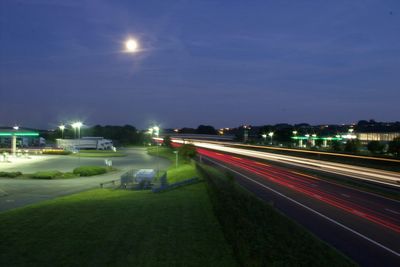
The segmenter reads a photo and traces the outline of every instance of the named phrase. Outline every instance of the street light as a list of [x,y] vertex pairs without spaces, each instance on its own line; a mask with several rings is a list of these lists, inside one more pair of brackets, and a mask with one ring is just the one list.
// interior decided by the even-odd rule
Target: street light
[[155,134],[158,138],[160,129],[158,126],[154,126],[153,128],[154,136]]
[[264,145],[266,142],[267,134],[263,133],[265,134],[262,134],[262,136],[264,140]]
[[80,164],[80,129],[82,126],[83,125],[82,122],[78,121],[79,122],[76,122],[71,125],[71,126],[75,129],[73,130],[78,129],[78,160]]
[[272,143],[274,132],[270,132],[269,131],[268,136],[270,136],[271,140],[271,144],[270,142],[271,146],[273,142]]
[[18,125],[14,125],[16,126],[13,126],[14,131],[15,130],[19,130],[19,126]]
[[178,151],[177,152],[176,150],[172,152],[176,155],[176,159],[175,157],[176,161],[176,168],[178,168]]
[[[153,133],[156,137],[160,137],[159,136],[160,129],[159,126],[154,126],[149,129],[150,134],[153,135]],[[157,148],[156,147],[157,159],[157,177],[159,173],[159,145],[157,141],[159,140],[156,140],[156,144]]]
[[62,140],[64,136],[65,125],[61,124],[59,127],[59,129],[61,130],[62,136]]

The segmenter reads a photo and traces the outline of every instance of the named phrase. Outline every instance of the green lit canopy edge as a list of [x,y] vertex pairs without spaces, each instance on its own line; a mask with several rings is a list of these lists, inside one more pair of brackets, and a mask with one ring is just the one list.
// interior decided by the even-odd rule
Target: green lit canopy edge
[[32,137],[39,136],[39,133],[35,132],[0,132],[0,136],[30,136]]
[[306,140],[310,139],[317,140],[329,140],[327,141],[333,140],[338,141],[343,139],[339,137],[307,137],[299,136],[295,136],[290,138],[293,138],[291,139],[298,140]]

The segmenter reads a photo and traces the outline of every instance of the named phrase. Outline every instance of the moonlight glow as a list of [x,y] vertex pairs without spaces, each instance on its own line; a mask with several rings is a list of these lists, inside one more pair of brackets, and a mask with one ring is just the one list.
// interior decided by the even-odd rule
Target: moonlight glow
[[129,52],[136,52],[138,48],[138,44],[136,40],[132,39],[128,39],[130,40],[127,40],[125,44],[126,48],[126,51]]

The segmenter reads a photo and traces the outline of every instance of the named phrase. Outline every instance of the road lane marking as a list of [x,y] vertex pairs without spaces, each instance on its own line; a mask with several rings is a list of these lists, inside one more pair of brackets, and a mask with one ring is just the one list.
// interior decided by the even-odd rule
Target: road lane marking
[[263,163],[255,161],[256,164],[268,167],[270,167],[270,165]]
[[347,198],[350,198],[350,196],[346,194],[342,193],[341,194],[341,195]]
[[395,214],[400,215],[400,212],[395,211],[387,208],[385,208],[385,210]]
[[237,171],[217,162],[208,158],[207,159],[215,164],[220,166],[233,172],[239,175],[252,182],[257,184],[262,187],[263,187],[268,190],[273,192],[278,195],[298,205],[319,216],[342,228],[375,245],[399,257],[400,257],[400,253],[397,252],[374,240],[341,223],[317,211],[306,205],[301,203],[296,200],[265,185],[259,182],[254,180],[247,176]]
[[366,214],[357,210],[352,210],[353,213],[362,217],[365,217]]
[[316,180],[320,180],[320,179],[313,176],[309,175],[294,171],[291,171],[292,173],[300,175],[306,177]]

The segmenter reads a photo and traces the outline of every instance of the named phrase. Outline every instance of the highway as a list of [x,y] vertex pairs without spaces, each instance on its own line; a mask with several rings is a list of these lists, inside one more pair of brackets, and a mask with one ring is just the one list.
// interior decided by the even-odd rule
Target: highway
[[269,203],[273,203],[276,208],[305,227],[318,237],[330,244],[363,266],[399,266],[400,262],[400,202],[324,180],[299,172],[250,159],[199,148],[198,153],[202,156],[203,162],[228,170],[234,174],[238,182],[244,187],[253,192],[259,197]]
[[[230,147],[212,142],[191,140],[190,143],[194,144],[203,162],[233,173],[238,183],[300,224],[324,241],[330,244],[362,266],[400,266],[400,201],[387,198],[382,196],[343,185],[330,180],[322,179],[299,171],[299,167],[320,171],[324,174],[333,173],[347,179],[360,179],[369,181],[398,189],[399,173],[316,160]],[[183,140],[172,140],[176,145],[183,144]],[[284,163],[285,168],[280,164],[274,163]]]
[[340,175],[353,178],[400,188],[400,173],[363,167],[331,162],[325,161],[285,155],[260,151],[256,151],[242,148],[238,148],[227,146],[223,143],[212,142],[192,140],[188,141],[183,141],[175,138],[174,142],[178,143],[189,142],[193,144],[197,147],[210,149],[233,154],[277,162],[299,167],[303,167],[314,170]]

